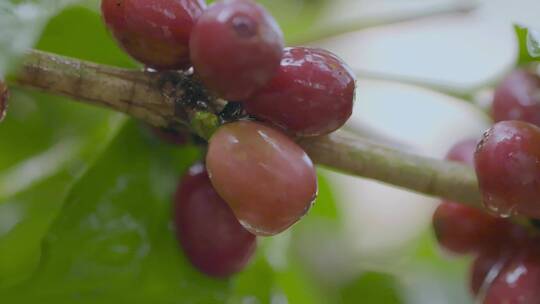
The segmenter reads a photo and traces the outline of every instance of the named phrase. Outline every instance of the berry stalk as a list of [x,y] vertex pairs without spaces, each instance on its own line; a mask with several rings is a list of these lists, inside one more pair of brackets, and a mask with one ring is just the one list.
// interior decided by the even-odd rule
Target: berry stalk
[[125,69],[101,65],[39,51],[33,50],[24,59],[19,71],[11,80],[17,85],[41,90],[49,93],[63,95],[82,102],[106,107],[141,120],[155,127],[174,129],[187,127],[203,138],[207,138],[218,126],[218,119],[214,113],[223,107],[223,102],[208,94],[200,83],[189,74],[175,71],[159,72],[150,72]]
[[[123,69],[91,63],[38,51],[31,51],[23,61],[19,72],[10,79],[12,84],[28,88],[38,89],[49,93],[67,96],[79,101],[102,106],[124,113],[141,120],[153,126],[172,129],[186,127],[206,140],[217,128],[219,123],[218,116],[224,105],[222,101],[210,95],[199,82],[189,74],[180,72],[158,72],[154,73]],[[432,196],[440,197],[475,207],[481,207],[481,201],[474,170],[464,165],[410,154],[372,142],[344,131],[338,131],[326,136],[302,139],[298,142],[306,151],[314,162],[344,173],[376,180]]]

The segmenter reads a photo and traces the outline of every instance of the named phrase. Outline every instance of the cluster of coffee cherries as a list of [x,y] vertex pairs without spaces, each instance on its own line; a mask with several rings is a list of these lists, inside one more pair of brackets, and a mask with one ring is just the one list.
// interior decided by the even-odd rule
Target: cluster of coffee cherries
[[[249,260],[256,248],[256,236],[271,236],[286,230],[308,212],[317,194],[317,178],[314,166],[308,155],[292,138],[325,135],[341,127],[352,113],[355,90],[355,77],[343,61],[328,51],[304,47],[284,47],[283,35],[275,20],[263,7],[251,0],[220,0],[207,7],[202,0],[102,0],[102,13],[107,26],[122,48],[136,60],[155,70],[185,70],[193,68],[194,77],[200,80],[209,91],[222,98],[240,104],[250,119],[239,120],[222,125],[209,140],[205,161],[194,165],[180,182],[174,199],[175,213],[174,221],[179,241],[192,264],[205,274],[216,277],[227,277],[241,270]],[[181,143],[186,139],[169,132],[159,131],[159,135],[167,141]]]
[[[484,204],[489,213],[460,204],[446,201],[441,203],[433,217],[434,230],[440,246],[456,254],[475,254],[475,259],[471,269],[470,288],[481,304],[497,304],[540,303],[540,235],[537,230],[540,209],[540,78],[533,70],[519,69],[510,73],[496,88],[492,106],[492,114],[495,124],[485,132],[480,141],[472,139],[457,143],[448,153],[447,159],[463,163],[475,167]],[[526,222],[518,224],[511,221],[510,216],[516,216]]]

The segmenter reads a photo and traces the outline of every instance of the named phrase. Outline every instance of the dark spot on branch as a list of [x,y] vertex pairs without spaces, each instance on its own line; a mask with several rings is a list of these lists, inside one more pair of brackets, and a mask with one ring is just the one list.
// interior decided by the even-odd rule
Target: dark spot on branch
[[187,73],[175,71],[169,71],[165,72],[161,72],[160,74],[158,83],[162,92],[170,101],[174,103],[175,115],[182,120],[189,120],[190,114],[196,111],[207,111],[214,112],[213,105],[215,103],[215,99],[194,76]]
[[220,119],[222,124],[223,123],[231,122],[235,121],[245,119],[248,117],[247,113],[245,112],[241,103],[237,102],[228,102],[226,106],[224,108],[219,114]]
[[530,221],[533,227],[537,229],[540,229],[540,220],[536,219],[531,219]]

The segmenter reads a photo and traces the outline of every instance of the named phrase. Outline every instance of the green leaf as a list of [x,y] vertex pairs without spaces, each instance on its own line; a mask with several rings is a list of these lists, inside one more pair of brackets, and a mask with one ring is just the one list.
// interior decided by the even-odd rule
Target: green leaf
[[271,300],[276,291],[276,276],[274,271],[268,262],[261,247],[261,240],[263,244],[265,240],[259,239],[259,247],[256,254],[248,268],[238,274],[232,281],[231,292],[227,302],[231,304],[240,303],[271,303]]
[[286,41],[291,41],[306,40],[302,38],[310,35],[312,26],[318,19],[324,11],[329,1],[325,0],[259,0],[259,2],[267,8],[277,20],[284,33]]
[[536,60],[540,60],[540,33],[534,30],[529,29],[527,37],[527,48],[530,56],[536,59]]
[[93,62],[124,67],[135,67],[140,66],[130,58],[125,52],[121,50],[108,32],[100,16],[100,12],[81,6],[73,6],[64,10],[58,15],[50,20],[45,29],[43,35],[36,46],[37,49]]
[[40,243],[52,221],[61,207],[65,196],[71,185],[84,170],[95,155],[105,146],[123,120],[121,116],[81,105],[72,104],[61,98],[54,98],[35,93],[29,94],[15,89],[9,114],[0,128],[0,204],[0,287],[11,285],[27,277],[36,265],[40,255]]
[[[105,148],[125,120],[124,116],[97,108],[72,102],[64,98],[13,89],[7,118],[0,126],[0,207],[0,288],[10,286],[19,282],[30,276],[40,260],[41,252],[41,243],[55,217],[61,209],[66,196],[72,185],[101,151]],[[112,64],[125,65],[129,62],[124,54],[114,51],[116,47],[101,24],[99,15],[86,9],[70,8],[59,15],[46,27],[38,44],[42,49],[92,59],[97,48],[107,53],[101,60]],[[51,12],[70,1],[46,1],[33,3],[26,1],[12,6],[52,4],[46,10]],[[11,58],[11,52],[1,48],[0,59]],[[68,20],[78,26],[60,26],[63,20]]]
[[71,190],[63,211],[48,234],[44,244],[44,255],[34,276],[23,284],[5,293],[0,297],[18,303],[36,302],[43,303],[70,303],[75,299],[80,299],[80,303],[106,303],[135,301],[145,303],[221,302],[226,296],[227,282],[208,279],[196,272],[183,257],[171,229],[171,198],[179,176],[198,156],[198,152],[192,148],[177,149],[162,145],[151,139],[134,123],[129,123],[95,164]]
[[[199,154],[192,148],[178,149],[165,146],[152,139],[132,121],[125,128],[126,118],[121,115],[44,94],[15,90],[7,120],[0,125],[0,202],[0,299],[12,303],[114,303],[119,302],[156,303],[235,303],[254,300],[258,303],[270,303],[285,299],[295,303],[321,303],[316,285],[300,265],[291,258],[289,243],[294,241],[290,234],[263,240],[254,262],[243,272],[229,281],[209,279],[193,269],[183,256],[170,229],[170,197],[179,176]],[[79,6],[67,8],[47,23],[47,18],[57,13],[62,6],[73,1],[50,1],[18,2],[15,6],[26,4],[34,5],[51,4],[32,28],[36,37],[43,31],[36,48],[100,63],[129,67],[139,66],[121,51],[105,29],[98,11]],[[312,212],[303,220],[309,225],[309,218],[338,219],[338,214],[326,183],[322,179],[320,195]],[[21,52],[0,49],[0,58],[5,53],[10,60],[19,56]],[[275,254],[281,257],[282,266],[275,264]]]
[[[197,272],[184,257],[171,229],[171,198],[179,177],[199,156],[197,149],[170,147],[158,142],[136,123],[129,122],[109,147],[80,180],[72,187],[63,210],[50,230],[44,243],[44,254],[32,278],[17,286],[0,292],[1,299],[17,303],[72,303],[75,298],[78,303],[123,303],[129,301],[143,303],[235,303],[254,300],[258,303],[271,303],[275,298],[298,299],[297,303],[315,303],[304,299],[314,295],[305,291],[310,289],[297,270],[288,265],[288,245],[291,239],[286,234],[275,238],[261,239],[258,254],[249,267],[230,281],[210,279]],[[280,266],[270,263],[271,250],[282,257],[284,264]],[[304,291],[296,289],[301,286]]]
[[308,221],[321,218],[330,220],[336,223],[339,223],[341,219],[338,208],[336,204],[336,201],[332,193],[332,189],[324,173],[320,173],[321,169],[318,169],[319,172],[318,177],[318,194],[317,198],[306,219]]
[[535,61],[540,61],[540,46],[539,44],[540,40],[539,33],[529,28],[518,25],[515,25],[514,27],[519,47],[517,62],[516,64],[519,66],[525,65]]
[[21,1],[9,0],[4,0],[0,2],[0,78],[15,67],[17,62],[28,48],[31,48],[40,36],[43,29],[50,18],[60,11],[67,5],[77,2],[76,0],[25,0]]
[[370,304],[378,304],[382,303],[387,304],[397,304],[404,303],[398,291],[398,285],[392,276],[379,273],[369,272],[362,275],[356,280],[347,285],[340,291],[341,297],[341,303],[345,304],[352,303],[350,304],[357,303],[361,298],[361,303]]

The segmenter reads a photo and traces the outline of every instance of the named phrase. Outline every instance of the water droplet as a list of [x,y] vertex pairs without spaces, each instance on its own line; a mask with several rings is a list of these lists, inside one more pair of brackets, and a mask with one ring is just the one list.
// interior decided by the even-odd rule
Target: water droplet
[[157,73],[157,70],[154,69],[150,67],[146,66],[143,69],[144,72],[149,73]]
[[522,265],[518,267],[511,272],[507,274],[505,279],[506,279],[507,284],[515,286],[516,282],[524,275],[527,274],[527,268]]
[[540,32],[533,30],[529,29],[527,35],[527,48],[530,55],[530,56],[535,57],[540,57]]
[[488,211],[499,217],[504,218],[508,218],[516,214],[516,205],[510,205],[498,198],[489,194],[484,197],[484,204]]
[[239,220],[240,224],[247,230],[254,234],[261,236],[269,236],[274,234],[274,233],[255,227],[250,224],[244,220]]
[[[504,256],[500,257],[498,261],[491,268],[486,275],[483,282],[478,294],[478,299],[484,299],[486,295],[486,293],[493,282],[499,275],[504,266],[506,265],[511,256],[510,256],[506,254]],[[482,302],[477,302],[480,303]]]

